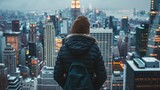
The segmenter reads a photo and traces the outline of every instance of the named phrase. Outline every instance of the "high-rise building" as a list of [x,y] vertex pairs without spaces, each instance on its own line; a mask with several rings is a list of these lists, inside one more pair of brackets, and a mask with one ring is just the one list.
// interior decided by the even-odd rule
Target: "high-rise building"
[[54,26],[55,30],[55,36],[59,35],[60,34],[59,21],[59,17],[55,15],[51,15],[50,18],[50,19]]
[[23,80],[22,85],[22,90],[38,90],[37,87],[37,78],[31,79],[32,78],[27,78]]
[[126,33],[124,34],[128,33],[128,24],[129,26],[128,21],[128,17],[124,16],[122,18],[122,30]]
[[147,57],[148,56],[156,57],[159,61],[160,59],[160,17],[159,13],[160,11],[160,7],[159,3],[160,5],[160,0],[151,0],[150,16],[150,23],[149,27],[150,25],[148,40]]
[[33,57],[31,59],[31,66],[30,69],[32,78],[33,77],[37,77],[38,75],[39,70],[37,69],[39,69],[38,64],[38,59]]
[[0,31],[0,63],[4,63],[3,58],[3,52],[6,45],[5,38],[4,36],[3,38],[3,33],[4,32]]
[[123,73],[122,76],[120,71],[114,71],[112,77],[112,89],[110,90],[123,90]]
[[16,71],[17,64],[16,63],[16,56],[15,49],[12,48],[10,44],[7,44],[7,45],[4,51],[3,51],[5,66],[6,66],[8,70],[7,69],[8,73],[8,74],[13,75]]
[[102,54],[106,69],[107,75],[107,79],[105,83],[106,84],[104,84],[107,89],[108,90],[112,89],[111,88],[111,84],[112,70],[112,58],[113,48],[112,50],[113,44],[113,31],[110,29],[101,29],[97,28],[99,29],[91,29],[90,32],[91,36],[95,37],[97,39],[99,48],[100,48]]
[[36,43],[31,43],[33,42],[29,43],[28,42],[29,48],[29,55],[31,56],[35,56],[36,58]]
[[67,18],[63,19],[62,23],[63,21],[61,28],[61,34],[65,35],[69,34],[69,26],[68,19]]
[[109,27],[110,29],[113,28],[113,19],[114,17],[113,16],[109,16]]
[[19,28],[20,28],[19,24],[19,20],[13,20],[12,23],[12,31],[17,32],[19,32]]
[[37,90],[63,90],[61,88],[53,78],[53,71],[54,71],[53,67],[46,67],[44,66],[41,73],[37,78]]
[[44,33],[44,55],[46,56],[44,56],[46,64],[46,66],[50,67],[54,67],[55,63],[54,55],[55,51],[55,27],[54,29],[53,24],[48,18],[48,22],[47,20],[46,23]]
[[142,59],[138,58],[134,58],[133,60],[127,60],[126,65],[126,74],[125,83],[126,87],[125,85],[125,90],[159,90],[160,88],[160,61],[153,57],[142,57]]
[[71,10],[72,22],[73,23],[76,18],[81,14],[80,9],[80,1],[78,0],[72,0]]
[[3,63],[0,63],[0,90],[7,90],[8,82],[7,73],[8,75],[7,70],[7,69]]
[[34,24],[30,24],[29,37],[29,43],[35,43],[36,41],[36,25]]
[[11,46],[12,47],[15,49],[16,55],[16,63],[19,64],[19,51],[21,48],[21,41],[20,32],[6,32],[2,34],[6,37],[6,43],[9,43]]
[[[147,47],[148,36],[149,24],[146,23],[142,23],[141,26],[137,27],[136,28],[136,52],[140,57],[144,57],[146,55]],[[131,43],[133,41],[132,39]]]
[[6,90],[22,90],[21,81],[22,80],[18,77],[14,76],[9,76],[8,81],[8,89]]

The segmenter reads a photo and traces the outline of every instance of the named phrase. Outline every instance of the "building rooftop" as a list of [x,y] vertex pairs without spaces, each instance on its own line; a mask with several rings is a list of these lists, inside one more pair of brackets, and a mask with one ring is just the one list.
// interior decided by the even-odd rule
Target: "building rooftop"
[[20,34],[20,32],[14,32],[10,31],[9,32],[5,32],[3,33],[4,37],[6,35],[15,35],[16,36]]
[[142,59],[146,62],[157,62],[158,61],[159,62],[156,58],[152,57],[142,57]]
[[160,71],[160,67],[158,68],[141,68],[137,67],[133,61],[131,60],[127,60],[127,62],[131,68],[135,71]]
[[113,30],[108,28],[103,29],[105,28],[90,28],[90,33],[113,33]]

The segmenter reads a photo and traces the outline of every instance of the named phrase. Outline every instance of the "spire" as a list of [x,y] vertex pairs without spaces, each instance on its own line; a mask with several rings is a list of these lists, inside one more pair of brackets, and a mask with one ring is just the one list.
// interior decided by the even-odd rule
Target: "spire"
[[72,0],[72,3],[71,8],[80,8],[80,1],[78,0]]

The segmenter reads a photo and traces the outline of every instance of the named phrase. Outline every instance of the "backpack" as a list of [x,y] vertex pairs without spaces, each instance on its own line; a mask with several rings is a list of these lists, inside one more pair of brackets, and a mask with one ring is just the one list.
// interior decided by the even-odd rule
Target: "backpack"
[[93,90],[93,87],[91,79],[86,67],[82,62],[73,62],[70,67],[68,73],[66,82],[64,88],[64,90]]

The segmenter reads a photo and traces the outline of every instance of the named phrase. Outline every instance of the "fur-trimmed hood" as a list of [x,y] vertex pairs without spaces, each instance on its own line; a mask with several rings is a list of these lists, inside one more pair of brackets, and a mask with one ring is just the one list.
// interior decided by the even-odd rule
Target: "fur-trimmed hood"
[[72,34],[68,35],[65,39],[65,46],[69,49],[72,54],[76,55],[80,56],[78,55],[83,55],[88,52],[90,48],[93,44],[97,44],[97,43],[96,39],[88,35],[84,34]]

